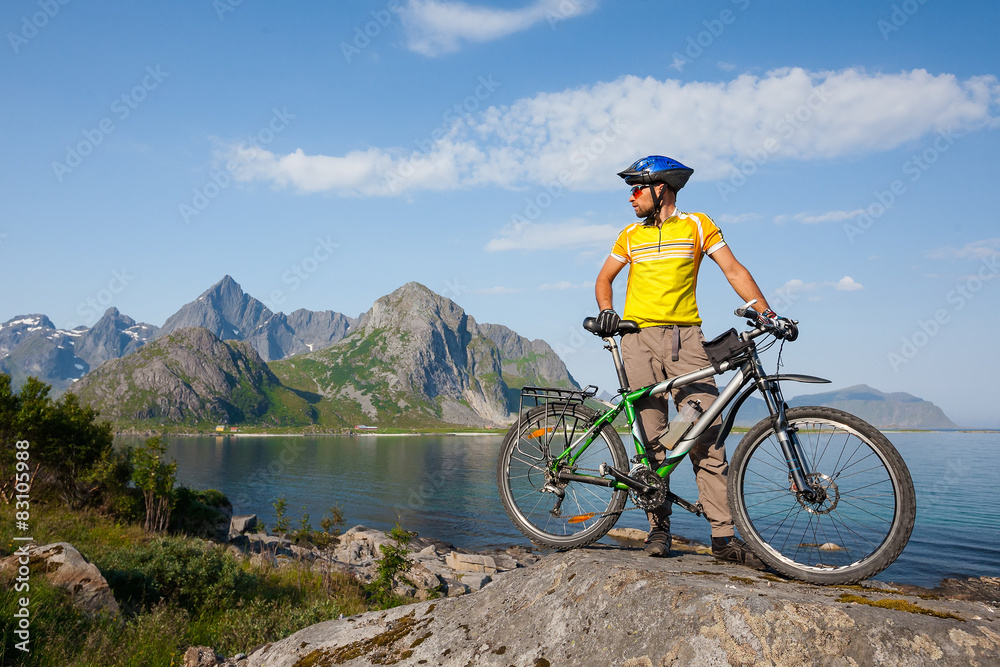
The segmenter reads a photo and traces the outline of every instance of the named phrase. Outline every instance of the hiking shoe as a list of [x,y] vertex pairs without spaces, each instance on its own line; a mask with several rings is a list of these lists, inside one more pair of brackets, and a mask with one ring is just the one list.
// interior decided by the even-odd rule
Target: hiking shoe
[[734,537],[722,538],[712,537],[712,554],[717,560],[736,563],[742,565],[755,569],[762,570],[767,567],[749,548],[743,541]]
[[648,556],[655,557],[664,557],[669,555],[671,543],[671,536],[668,531],[658,528],[654,528],[649,533],[644,543],[644,551]]

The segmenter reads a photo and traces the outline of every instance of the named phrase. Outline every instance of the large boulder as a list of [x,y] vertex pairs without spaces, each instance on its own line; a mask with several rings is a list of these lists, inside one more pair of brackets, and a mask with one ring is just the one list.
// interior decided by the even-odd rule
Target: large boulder
[[[78,550],[68,543],[55,543],[42,546],[30,545],[26,550],[30,576],[42,576],[52,585],[67,590],[70,594],[73,605],[91,615],[105,613],[114,616],[119,614],[120,608],[100,570],[81,555]],[[16,553],[0,562],[0,570],[9,573],[16,573],[25,559],[23,554]]]
[[249,657],[247,667],[291,667],[295,665],[576,665],[893,665],[1000,665],[1000,612],[985,603],[930,596],[905,595],[889,585],[872,582],[860,587],[822,587],[798,583],[742,567],[717,563],[711,557],[690,552],[670,559],[644,558],[639,547],[598,547],[548,555],[532,567],[508,570],[476,594],[435,600],[313,625],[286,639],[257,649]]

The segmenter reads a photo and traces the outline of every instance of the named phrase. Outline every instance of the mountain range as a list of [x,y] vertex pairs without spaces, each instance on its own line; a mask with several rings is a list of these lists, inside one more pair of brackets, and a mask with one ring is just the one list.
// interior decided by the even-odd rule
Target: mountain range
[[[409,283],[380,299],[357,320],[330,312],[297,311],[290,316],[271,313],[228,277],[170,318],[142,348],[123,358],[107,361],[69,389],[121,426],[150,427],[166,424],[250,424],[280,426],[316,426],[330,430],[365,423],[397,427],[438,426],[444,424],[491,426],[507,423],[518,408],[519,390],[526,382],[571,388],[578,386],[554,351],[543,341],[529,340],[498,324],[479,324],[458,305],[417,283]],[[291,351],[284,360],[269,360],[264,356]]]
[[[415,428],[451,424],[486,426],[508,423],[518,408],[519,389],[526,384],[566,387],[578,386],[552,348],[542,340],[528,340],[503,325],[479,323],[454,302],[412,282],[379,299],[356,319],[330,310],[275,313],[246,292],[228,275],[180,309],[160,327],[135,321],[112,307],[91,328],[59,329],[44,315],[22,315],[0,325],[0,371],[11,375],[16,388],[31,374],[52,385],[56,396],[70,388],[121,426],[222,423],[341,428],[364,423]],[[905,393],[885,394],[864,384],[842,390],[796,397],[789,405],[820,404],[848,410],[883,428],[957,428],[936,405]],[[766,415],[763,404],[750,398],[741,411],[738,425],[750,425]]]
[[[785,400],[790,407],[818,405],[836,408],[851,413],[880,428],[955,429],[960,428],[947,417],[941,409],[933,403],[903,392],[886,393],[862,384],[835,391],[801,395]],[[737,426],[751,426],[768,415],[764,402],[752,396],[741,408],[736,421]],[[791,382],[782,384],[785,392],[797,385]]]

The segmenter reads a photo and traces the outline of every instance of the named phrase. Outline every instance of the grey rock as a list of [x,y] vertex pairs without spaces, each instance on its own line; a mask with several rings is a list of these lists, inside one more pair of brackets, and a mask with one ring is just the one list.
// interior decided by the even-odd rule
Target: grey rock
[[[93,616],[103,613],[115,616],[119,614],[120,608],[100,570],[81,555],[78,550],[69,543],[55,543],[42,546],[33,545],[28,548],[28,566],[30,574],[34,576],[43,576],[52,585],[67,590],[74,605],[86,613]],[[0,562],[0,571],[16,573],[21,565],[21,556],[16,553]]]
[[483,573],[462,573],[458,575],[460,582],[468,586],[473,591],[478,591],[484,586],[492,581],[491,575]]
[[[720,565],[706,555],[686,554],[670,559],[646,559],[637,548],[589,548],[546,556],[533,567],[514,569],[473,595],[433,601],[317,624],[251,653],[247,665],[254,667],[290,667],[295,664],[506,665],[801,665],[987,665],[1000,663],[1000,636],[997,610],[981,603],[943,598],[931,600],[872,590],[850,590],[800,584],[737,566]],[[855,603],[849,594],[873,603],[886,598],[907,603],[896,610]]]
[[258,524],[258,518],[256,514],[248,515],[236,515],[231,518],[229,529],[229,537],[231,541],[240,535],[256,528]]

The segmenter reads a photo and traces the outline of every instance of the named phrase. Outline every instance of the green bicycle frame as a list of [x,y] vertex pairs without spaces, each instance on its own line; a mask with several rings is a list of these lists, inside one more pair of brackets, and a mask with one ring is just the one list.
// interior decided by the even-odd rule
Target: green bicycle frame
[[[650,468],[645,439],[639,426],[635,406],[636,402],[647,397],[660,395],[676,388],[716,375],[713,366],[702,369],[635,390],[623,393],[621,402],[601,415],[591,427],[552,461],[550,468],[556,473],[561,464],[572,466],[596,438],[597,434],[604,425],[610,425],[624,411],[634,443],[638,461]],[[669,476],[694,445],[698,439],[741,391],[763,373],[753,373],[752,365],[756,362],[752,359],[745,362],[737,371],[735,376],[710,406],[669,453],[662,466],[654,471],[662,478]],[[573,474],[578,481],[586,481],[578,478],[592,478],[595,484],[611,486],[625,491],[631,488],[622,482],[614,482],[598,476]],[[722,373],[732,369],[728,361],[721,365]]]

